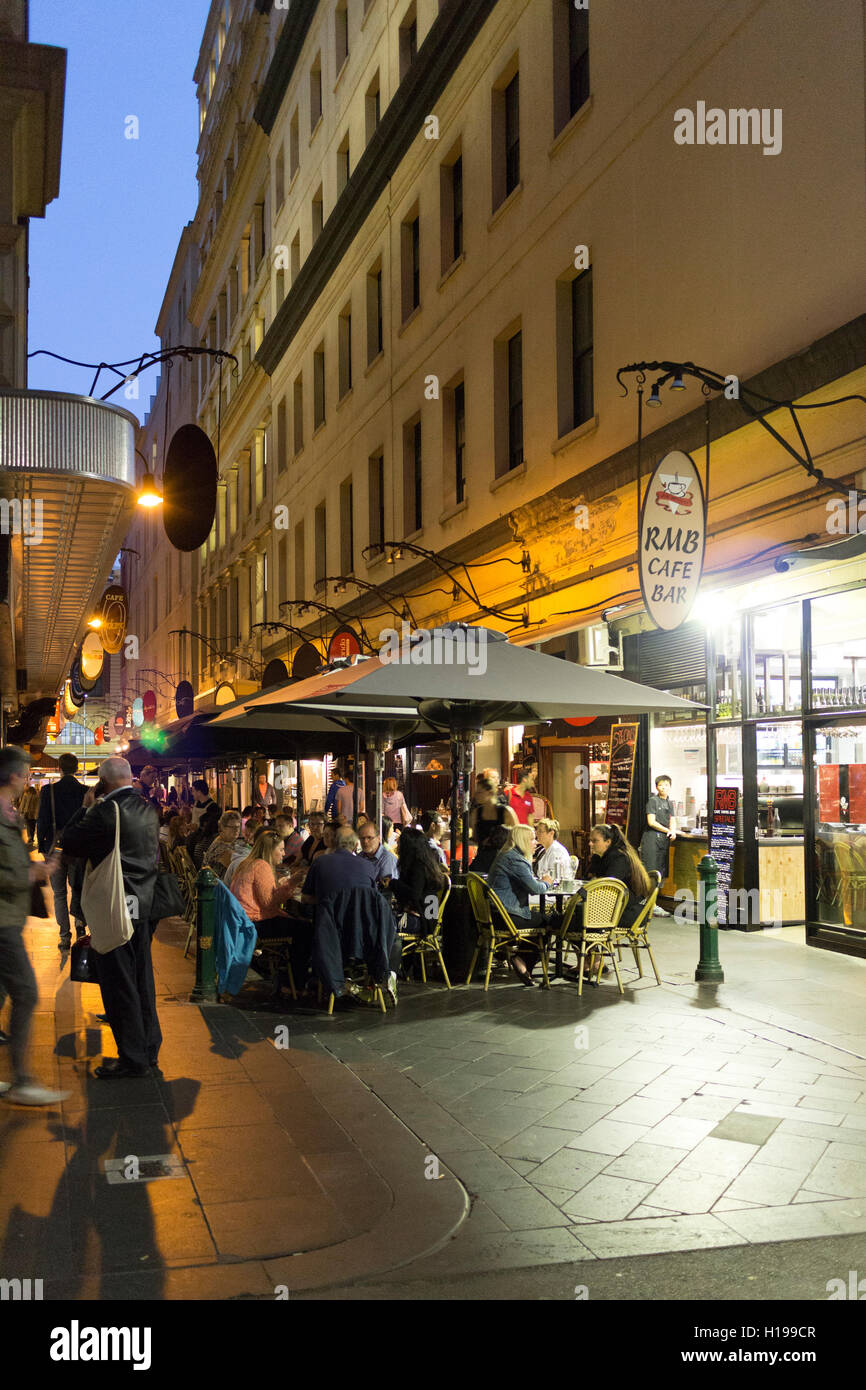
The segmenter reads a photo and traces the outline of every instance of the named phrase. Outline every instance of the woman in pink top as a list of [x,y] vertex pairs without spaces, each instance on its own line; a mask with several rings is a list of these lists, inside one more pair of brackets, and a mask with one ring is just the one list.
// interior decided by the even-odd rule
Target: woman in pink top
[[412,819],[411,814],[407,806],[402,792],[398,791],[396,779],[391,777],[384,779],[382,786],[383,795],[382,802],[383,815],[389,817],[392,823],[400,825],[410,824]]
[[306,874],[307,864],[302,864],[287,877],[278,879],[276,871],[283,862],[284,852],[282,836],[271,831],[265,831],[260,834],[247,858],[241,861],[231,881],[230,889],[256,927],[258,939],[264,939],[290,936],[292,943],[290,954],[295,981],[302,988],[308,971],[312,939],[312,922],[304,919],[298,906],[293,914],[283,910],[282,904],[291,901],[301,879]]

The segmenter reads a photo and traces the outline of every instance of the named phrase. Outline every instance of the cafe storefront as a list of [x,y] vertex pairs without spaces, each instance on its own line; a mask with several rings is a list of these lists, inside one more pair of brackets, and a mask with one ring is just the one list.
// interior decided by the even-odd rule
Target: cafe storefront
[[[729,925],[750,931],[773,925],[803,925],[809,944],[866,957],[866,560],[857,560],[768,577],[748,585],[712,592],[706,581],[691,621],[672,632],[652,630],[643,614],[622,621],[625,676],[706,705],[705,719],[664,714],[643,720],[638,786],[647,790],[660,772],[670,774],[681,832],[671,852],[669,874],[662,891],[669,904],[678,889],[695,889],[697,862],[708,849],[716,787],[736,788],[738,797]],[[629,822],[634,843],[643,808]]]

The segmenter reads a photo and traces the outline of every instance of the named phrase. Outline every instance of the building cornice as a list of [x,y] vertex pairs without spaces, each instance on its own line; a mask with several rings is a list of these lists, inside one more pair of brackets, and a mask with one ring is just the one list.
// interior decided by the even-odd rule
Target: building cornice
[[316,14],[319,0],[293,0],[283,25],[265,81],[254,112],[254,120],[270,135],[302,50],[305,40]]
[[[401,83],[283,303],[257,354],[257,361],[272,374],[364,224],[422,128],[425,121],[496,4],[498,0],[447,0],[419,49],[415,63]],[[285,66],[291,49],[293,68],[301,50],[288,32],[291,21],[291,11],[254,117],[270,134],[293,70]],[[301,0],[297,15],[315,11],[313,0]],[[280,55],[285,38],[286,50]]]

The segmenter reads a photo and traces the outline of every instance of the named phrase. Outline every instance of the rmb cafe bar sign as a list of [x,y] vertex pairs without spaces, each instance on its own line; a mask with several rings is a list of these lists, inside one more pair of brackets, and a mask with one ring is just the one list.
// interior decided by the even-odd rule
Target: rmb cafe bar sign
[[664,456],[653,474],[642,502],[639,531],[639,571],[641,588],[646,610],[656,627],[666,630],[675,630],[687,619],[697,595],[702,575],[706,538],[706,511],[703,485],[692,457],[683,452],[675,451]]

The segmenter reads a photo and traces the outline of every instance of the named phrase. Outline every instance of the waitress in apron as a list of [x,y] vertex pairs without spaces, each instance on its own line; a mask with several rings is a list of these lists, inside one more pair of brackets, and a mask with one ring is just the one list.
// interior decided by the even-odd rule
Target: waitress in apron
[[655,780],[656,794],[649,797],[646,808],[647,827],[643,833],[640,846],[640,857],[649,874],[658,871],[661,875],[661,882],[664,883],[668,873],[669,844],[676,838],[675,806],[670,797],[672,783],[668,775],[659,775]]

